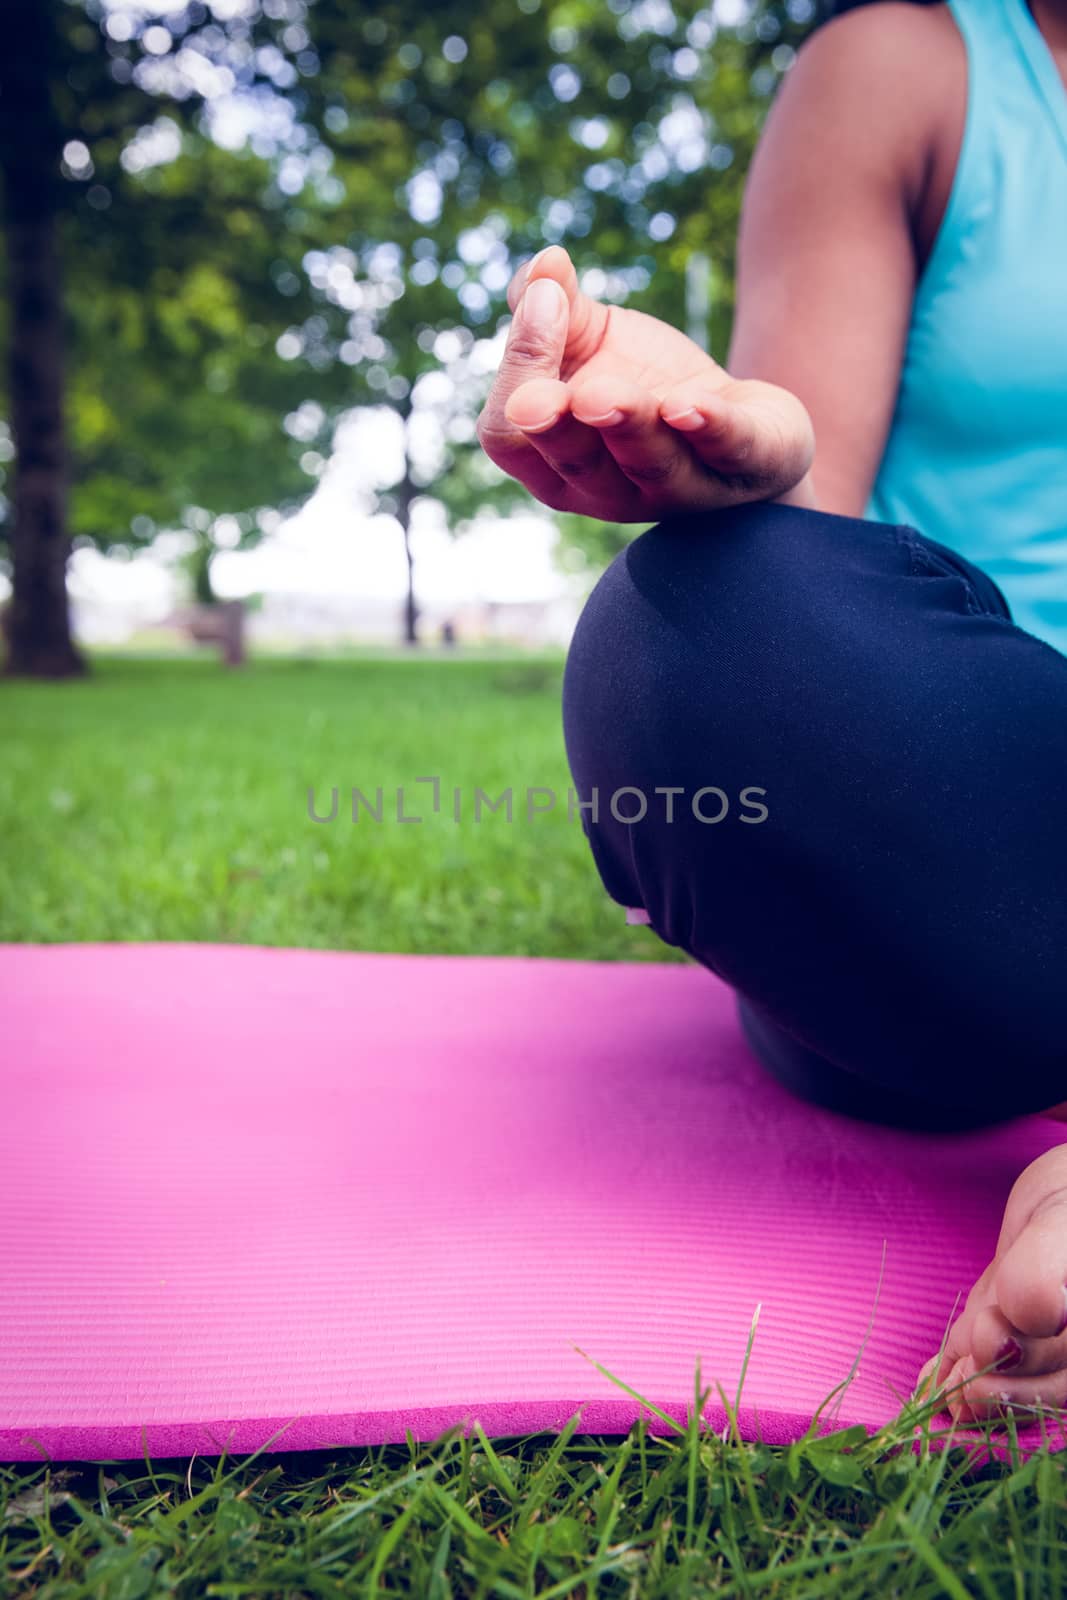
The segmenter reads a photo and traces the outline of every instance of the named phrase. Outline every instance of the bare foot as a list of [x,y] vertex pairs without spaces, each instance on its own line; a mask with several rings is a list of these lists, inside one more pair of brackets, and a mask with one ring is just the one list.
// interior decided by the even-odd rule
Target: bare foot
[[920,1371],[917,1388],[928,1393],[931,1380],[947,1391],[944,1404],[959,1423],[1009,1411],[1029,1416],[1067,1405],[1067,1147],[1052,1148],[1029,1165],[1015,1182],[1008,1200],[994,1258],[972,1289],[963,1311],[951,1328],[943,1357],[934,1356]]

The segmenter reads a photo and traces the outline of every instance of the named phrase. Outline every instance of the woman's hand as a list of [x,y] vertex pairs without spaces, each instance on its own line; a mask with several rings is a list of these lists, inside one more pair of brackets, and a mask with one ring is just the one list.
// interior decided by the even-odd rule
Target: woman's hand
[[649,314],[597,302],[579,289],[575,268],[563,247],[551,246],[520,267],[507,290],[513,320],[501,366],[477,423],[478,439],[491,459],[547,506],[614,522],[648,522],[673,512],[718,508],[766,498],[815,505],[807,474],[814,455],[814,433],[805,407],[788,391],[761,381],[735,380],[684,334]]

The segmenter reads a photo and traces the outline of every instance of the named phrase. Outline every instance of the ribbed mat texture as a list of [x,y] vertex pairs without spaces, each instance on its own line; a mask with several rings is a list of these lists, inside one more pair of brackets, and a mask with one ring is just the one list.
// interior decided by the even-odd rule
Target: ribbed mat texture
[[491,1437],[559,1428],[579,1409],[581,1431],[625,1433],[643,1409],[593,1363],[684,1423],[699,1358],[709,1426],[727,1421],[716,1381],[733,1401],[756,1306],[762,1307],[739,1409],[743,1434],[791,1441],[860,1358],[832,1420],[874,1427],[892,1417],[994,1248],[1004,1201],[1017,1173],[1065,1132],[1037,1116],[978,1133],[941,1135],[887,1131],[804,1105],[766,1076],[742,1042],[729,989],[693,966],[339,953],[194,945],[0,946],[0,1459],[110,1460],[258,1449],[305,1449],[433,1438],[451,1424],[480,1422]]

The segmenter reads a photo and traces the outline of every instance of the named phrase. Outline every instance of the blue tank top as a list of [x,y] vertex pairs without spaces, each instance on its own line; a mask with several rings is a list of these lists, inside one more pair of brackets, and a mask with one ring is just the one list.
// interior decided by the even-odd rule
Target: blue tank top
[[961,553],[991,575],[1003,592],[1019,625],[1067,653],[1067,90],[1025,0],[947,0],[966,47],[968,72],[967,105],[963,142],[945,215],[917,286],[894,418],[865,515],[880,521],[908,524]]

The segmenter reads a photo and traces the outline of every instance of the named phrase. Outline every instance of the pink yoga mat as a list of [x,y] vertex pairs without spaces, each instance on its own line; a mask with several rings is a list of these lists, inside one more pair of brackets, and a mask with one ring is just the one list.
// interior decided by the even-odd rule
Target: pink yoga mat
[[744,1436],[791,1441],[860,1358],[833,1420],[875,1427],[893,1416],[994,1247],[1004,1200],[1020,1169],[1064,1136],[1058,1124],[1034,1116],[982,1133],[935,1135],[881,1130],[801,1103],[767,1077],[741,1041],[729,990],[695,966],[320,953],[233,946],[0,947],[3,1064],[0,1077],[0,1458],[106,1459],[254,1450],[279,1431],[277,1451],[431,1439],[455,1422],[501,1437],[559,1428],[579,1409],[581,1431],[625,1433],[644,1409],[593,1366],[594,1361],[683,1423],[691,1406],[698,1357],[711,1427],[727,1421],[714,1381],[734,1399],[754,1311],[762,1306],[739,1412]]

